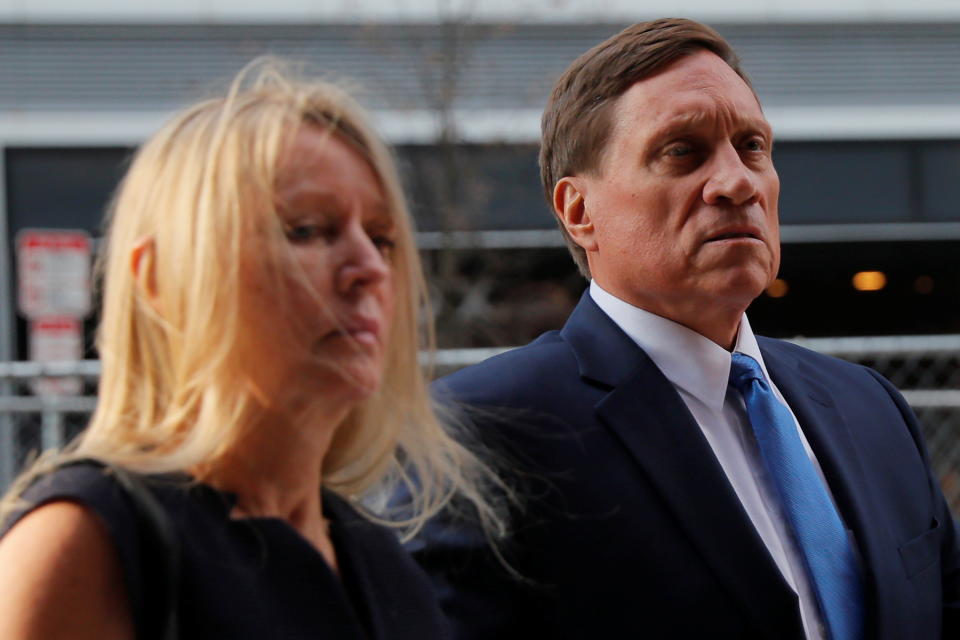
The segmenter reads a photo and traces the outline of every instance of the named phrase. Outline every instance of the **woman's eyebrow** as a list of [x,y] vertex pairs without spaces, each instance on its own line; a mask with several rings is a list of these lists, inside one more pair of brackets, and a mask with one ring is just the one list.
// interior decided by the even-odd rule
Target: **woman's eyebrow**
[[343,198],[333,191],[325,190],[302,190],[293,194],[294,197],[281,200],[280,205],[280,210],[295,214],[297,209],[321,207],[325,213],[335,213],[345,209],[347,205]]
[[379,199],[372,202],[368,205],[368,210],[371,218],[381,219],[390,224],[394,224],[394,217],[391,209],[385,201]]
[[380,232],[385,232],[392,231],[396,226],[394,217],[386,206],[375,206],[374,208],[368,209],[369,213],[365,216],[364,225],[369,230]]

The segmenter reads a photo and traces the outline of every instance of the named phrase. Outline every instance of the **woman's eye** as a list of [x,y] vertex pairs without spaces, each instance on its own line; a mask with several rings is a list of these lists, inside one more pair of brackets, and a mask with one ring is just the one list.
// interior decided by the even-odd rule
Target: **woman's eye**
[[386,236],[378,236],[380,235],[371,237],[371,241],[381,254],[385,256],[389,256],[395,247],[396,243],[392,237]]
[[328,239],[335,234],[335,229],[329,226],[309,223],[302,223],[300,224],[285,225],[285,234],[289,241],[296,243],[305,243],[310,242],[318,238]]
[[286,227],[286,235],[288,239],[293,242],[307,242],[318,236],[318,225],[306,224],[298,224],[296,225],[290,225]]

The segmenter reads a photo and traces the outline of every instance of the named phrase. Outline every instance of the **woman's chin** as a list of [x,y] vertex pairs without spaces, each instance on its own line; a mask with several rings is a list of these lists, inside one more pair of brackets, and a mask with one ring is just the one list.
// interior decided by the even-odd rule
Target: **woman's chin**
[[370,367],[343,367],[333,371],[328,371],[324,377],[323,384],[318,386],[317,392],[329,397],[334,395],[341,396],[343,400],[357,403],[365,401],[379,390],[382,382],[382,373],[378,368],[374,369]]

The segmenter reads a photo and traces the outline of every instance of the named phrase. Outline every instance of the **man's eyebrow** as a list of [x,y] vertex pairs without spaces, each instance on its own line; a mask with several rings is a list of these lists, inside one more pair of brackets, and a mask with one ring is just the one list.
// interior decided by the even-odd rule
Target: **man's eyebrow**
[[773,136],[772,126],[765,119],[748,117],[740,120],[740,129],[751,131],[758,131],[771,140]]
[[[713,116],[706,112],[697,110],[685,112],[671,118],[656,129],[651,138],[655,140],[660,140],[696,130],[712,120]],[[768,122],[764,119],[752,117],[737,117],[735,124],[737,131],[755,131],[761,133],[767,137],[772,139],[772,129]]]
[[672,117],[655,130],[652,138],[657,139],[668,137],[697,129],[710,119],[708,115],[701,111],[687,111]]
[[703,111],[697,110],[695,111],[689,111],[673,118],[667,123],[670,128],[677,129],[681,129],[695,128],[701,126],[706,122],[713,119],[711,115]]

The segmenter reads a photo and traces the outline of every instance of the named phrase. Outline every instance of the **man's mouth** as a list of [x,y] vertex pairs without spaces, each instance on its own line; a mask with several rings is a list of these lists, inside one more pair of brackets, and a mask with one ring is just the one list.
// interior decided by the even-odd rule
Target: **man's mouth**
[[735,233],[726,233],[715,236],[709,239],[708,241],[717,241],[738,238],[744,238],[759,239],[755,234],[743,232],[737,232]]
[[748,226],[729,228],[728,229],[709,237],[706,242],[716,242],[728,240],[744,239],[759,240],[761,239],[759,230]]

